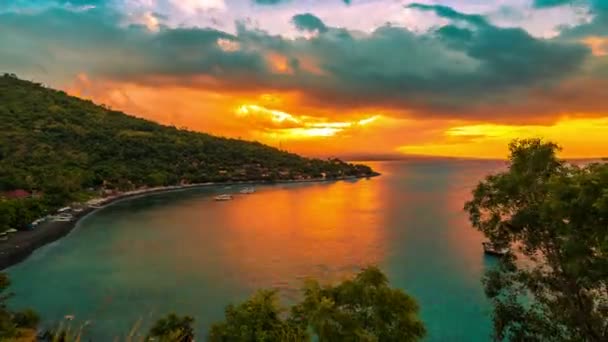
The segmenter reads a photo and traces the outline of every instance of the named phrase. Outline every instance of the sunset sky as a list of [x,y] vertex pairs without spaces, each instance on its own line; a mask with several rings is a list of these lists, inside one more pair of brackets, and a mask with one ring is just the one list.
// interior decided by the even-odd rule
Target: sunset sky
[[564,157],[608,157],[608,0],[235,0],[0,0],[0,72],[9,72],[135,115],[163,123],[219,135],[260,141],[287,150],[313,156],[430,155],[487,158],[505,157],[507,143],[514,137],[544,137],[562,144]]

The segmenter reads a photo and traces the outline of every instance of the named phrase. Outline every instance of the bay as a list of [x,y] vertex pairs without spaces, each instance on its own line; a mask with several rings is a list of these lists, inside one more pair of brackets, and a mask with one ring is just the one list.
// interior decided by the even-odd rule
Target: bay
[[8,269],[15,295],[9,303],[16,308],[32,307],[40,313],[46,326],[56,324],[66,315],[75,315],[75,326],[86,324],[87,335],[94,341],[104,341],[126,335],[139,320],[143,330],[158,318],[170,312],[195,316],[197,333],[203,336],[212,322],[222,318],[225,305],[243,300],[259,288],[277,288],[285,304],[297,299],[303,280],[311,276],[330,283],[349,277],[366,265],[377,264],[387,273],[392,285],[403,289],[418,300],[428,332],[428,341],[489,341],[491,332],[491,307],[483,292],[481,280],[484,270],[495,263],[494,259],[484,256],[481,247],[483,236],[471,227],[462,208],[473,186],[486,175],[504,167],[503,162],[464,160],[410,160],[370,163],[382,176],[366,180],[258,186],[254,195],[237,195],[233,201],[214,202],[213,195],[240,191],[240,187],[214,187],[166,193],[115,203],[83,219],[67,237],[35,252],[29,259]]

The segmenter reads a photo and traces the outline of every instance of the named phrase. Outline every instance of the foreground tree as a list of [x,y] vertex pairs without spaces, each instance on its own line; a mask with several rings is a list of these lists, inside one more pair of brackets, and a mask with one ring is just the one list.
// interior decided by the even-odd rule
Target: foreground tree
[[518,249],[501,259],[497,268],[489,271],[484,278],[485,292],[494,302],[494,327],[496,340],[531,341],[608,341],[608,165],[597,163],[581,167],[565,163],[556,157],[557,145],[537,139],[513,141],[510,145],[509,167],[507,171],[490,176],[480,183],[473,192],[473,199],[464,205],[474,227],[481,231],[498,247],[512,246]]
[[6,291],[10,284],[10,280],[4,273],[0,273],[0,341],[10,341],[27,338],[35,335],[35,329],[39,322],[39,316],[33,311],[28,309],[20,312],[16,312],[10,311],[7,307],[6,301],[11,297],[11,293],[7,294]]
[[276,291],[262,290],[243,303],[238,305],[229,305],[225,311],[226,321],[214,324],[211,328],[208,341],[212,342],[233,341],[237,342],[244,341],[268,342],[275,341],[293,342],[300,341],[305,341],[309,339],[306,331],[299,326],[294,324],[289,320],[282,319],[281,316],[284,311],[279,304]]
[[320,342],[329,341],[398,341],[402,342],[417,341],[424,337],[426,332],[424,326],[417,316],[419,308],[414,299],[406,294],[401,290],[389,287],[387,277],[377,267],[368,267],[358,274],[354,279],[345,281],[335,286],[321,286],[317,281],[310,281],[305,287],[303,301],[292,309],[292,319],[311,327]]
[[277,302],[276,291],[261,291],[249,300],[239,306],[229,306],[226,311],[226,320],[213,326],[209,340],[213,342],[224,341],[310,341],[309,331],[315,334],[313,339],[321,342],[330,341],[397,341],[404,342],[420,340],[425,334],[425,328],[417,316],[418,307],[415,301],[401,290],[390,288],[386,277],[377,267],[368,267],[351,280],[347,280],[335,286],[322,286],[316,281],[309,281],[305,286],[303,300],[292,308],[289,315],[283,314]]
[[181,317],[174,314],[169,314],[168,316],[157,321],[151,328],[146,340],[164,342],[189,342],[194,341],[194,330],[192,326],[194,322],[193,318],[189,316],[185,316]]

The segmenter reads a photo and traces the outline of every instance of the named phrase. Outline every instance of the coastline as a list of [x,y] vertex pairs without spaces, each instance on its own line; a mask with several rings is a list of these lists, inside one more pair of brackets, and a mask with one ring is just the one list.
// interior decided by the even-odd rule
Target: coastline
[[27,259],[35,250],[59,239],[65,236],[72,231],[83,218],[96,211],[123,200],[149,196],[155,194],[186,190],[206,187],[221,186],[244,185],[264,185],[281,184],[304,183],[318,183],[329,182],[353,179],[370,178],[380,176],[377,172],[368,176],[354,176],[325,179],[285,180],[272,182],[254,181],[210,182],[206,183],[159,187],[133,191],[124,193],[116,196],[107,198],[103,205],[97,208],[88,207],[80,213],[74,214],[74,220],[66,222],[57,222],[53,221],[40,224],[36,229],[25,231],[20,231],[11,235],[9,240],[5,241],[0,241],[0,271],[4,270]]

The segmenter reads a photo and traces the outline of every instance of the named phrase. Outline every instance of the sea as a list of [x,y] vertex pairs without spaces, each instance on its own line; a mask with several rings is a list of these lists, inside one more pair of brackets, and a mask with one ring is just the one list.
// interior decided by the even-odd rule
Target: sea
[[[153,322],[169,313],[194,316],[199,340],[203,340],[211,324],[222,319],[226,305],[244,300],[258,289],[277,289],[284,306],[298,300],[303,282],[310,277],[329,283],[347,279],[367,265],[377,265],[386,273],[392,286],[402,289],[417,300],[428,334],[425,341],[490,341],[492,331],[492,306],[483,293],[482,278],[485,270],[496,266],[496,260],[482,251],[483,235],[472,227],[463,208],[474,186],[487,175],[504,169],[506,163],[499,161],[441,159],[414,159],[410,160],[366,163],[382,174],[369,179],[313,183],[258,185],[254,194],[240,196],[241,187],[223,185],[164,193],[117,202],[85,217],[68,236],[36,251],[25,261],[8,269],[14,295],[8,302],[13,309],[33,308],[40,314],[45,327],[69,324],[74,329],[83,329],[85,340],[99,341],[122,340],[133,330],[142,336]],[[217,202],[212,198],[223,193],[235,194],[233,201]],[[66,324],[65,316],[75,318]]]

